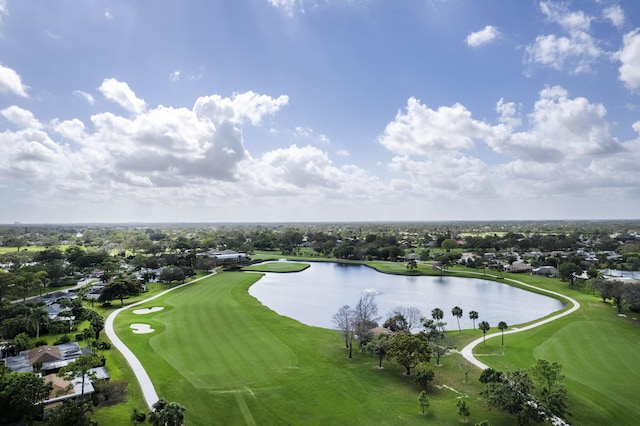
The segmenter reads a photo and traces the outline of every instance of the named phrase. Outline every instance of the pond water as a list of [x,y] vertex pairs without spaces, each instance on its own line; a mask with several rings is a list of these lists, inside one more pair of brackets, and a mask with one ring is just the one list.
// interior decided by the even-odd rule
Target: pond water
[[464,311],[460,322],[461,328],[473,328],[467,312],[474,310],[480,314],[475,327],[481,320],[488,321],[492,328],[497,330],[498,321],[505,321],[509,326],[527,322],[547,315],[563,307],[563,303],[555,299],[526,291],[501,283],[479,279],[452,277],[386,275],[364,265],[345,265],[333,263],[311,262],[311,267],[299,273],[268,273],[249,288],[249,293],[275,312],[309,325],[333,329],[332,317],[342,305],[354,306],[362,295],[368,292],[375,293],[381,324],[396,307],[416,307],[427,317],[431,318],[431,310],[437,307],[444,311],[447,329],[457,329],[457,319],[450,313],[453,306],[459,306]]

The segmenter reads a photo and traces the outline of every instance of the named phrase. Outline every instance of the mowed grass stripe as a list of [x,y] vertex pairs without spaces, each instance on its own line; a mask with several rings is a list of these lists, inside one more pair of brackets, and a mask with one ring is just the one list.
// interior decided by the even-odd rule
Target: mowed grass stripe
[[[165,297],[165,303],[182,308],[159,312],[155,319],[162,322],[166,328],[164,332],[156,334],[151,340],[152,348],[178,370],[196,387],[210,389],[223,389],[240,387],[257,382],[271,380],[274,374],[278,374],[295,361],[295,356],[266,329],[234,300],[230,292],[232,287],[216,284],[215,276],[214,279],[195,284],[198,288],[173,292]],[[179,350],[166,350],[172,346]],[[209,372],[203,375],[203,367]]]
[[[605,397],[612,403],[621,405],[630,411],[637,409],[637,394],[629,393],[629,385],[637,388],[640,378],[637,367],[640,360],[637,346],[629,345],[624,336],[618,333],[619,327],[612,323],[601,321],[588,321],[577,323],[573,323],[565,327],[534,350],[535,357],[549,359],[564,360],[563,367],[564,374],[580,385],[591,388],[596,402]],[[595,341],[594,337],[600,333],[607,336],[606,347],[593,347]],[[594,371],[584,372],[583,363],[599,367]],[[622,371],[626,372],[624,380],[614,380]],[[570,361],[580,359],[580,363]],[[603,387],[603,381],[608,383]]]

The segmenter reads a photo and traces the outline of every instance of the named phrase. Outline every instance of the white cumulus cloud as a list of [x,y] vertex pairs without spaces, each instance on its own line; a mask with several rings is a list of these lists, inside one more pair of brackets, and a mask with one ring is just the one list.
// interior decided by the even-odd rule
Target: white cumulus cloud
[[485,28],[479,31],[471,33],[466,37],[466,42],[468,46],[473,47],[479,47],[488,44],[492,43],[500,34],[499,30],[495,27],[488,24]]
[[620,28],[624,27],[625,19],[625,14],[623,9],[618,5],[612,5],[604,9],[602,13],[605,19],[609,20],[615,27]]
[[630,90],[637,90],[640,86],[640,29],[635,29],[624,36],[622,49],[615,54],[615,57],[621,62],[621,66],[619,68],[619,78]]
[[104,80],[99,88],[99,90],[105,98],[118,104],[123,108],[128,111],[135,114],[139,114],[145,111],[146,107],[145,100],[137,98],[133,90],[132,91],[127,83],[118,81],[112,78]]
[[379,142],[389,150],[400,155],[426,155],[439,150],[456,150],[473,148],[474,139],[480,139],[490,136],[492,129],[488,124],[472,119],[470,111],[460,104],[456,104],[450,107],[440,107],[436,110],[429,108],[413,97],[408,100],[405,112],[399,111],[393,121],[388,123],[382,135],[378,138]]
[[10,107],[3,109],[0,113],[3,116],[8,120],[12,122],[20,127],[30,129],[42,129],[42,124],[34,117],[33,113],[29,111],[16,106],[10,106]]
[[93,105],[95,102],[94,96],[89,93],[80,90],[76,90],[72,93],[76,96],[86,101],[88,104]]
[[17,95],[23,97],[27,97],[27,87],[22,83],[22,79],[20,75],[14,70],[10,68],[0,65],[0,92],[5,93],[9,92]]

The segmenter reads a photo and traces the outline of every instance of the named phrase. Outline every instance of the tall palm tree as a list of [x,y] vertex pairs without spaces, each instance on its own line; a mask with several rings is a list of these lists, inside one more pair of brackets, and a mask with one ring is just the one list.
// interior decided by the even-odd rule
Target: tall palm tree
[[47,314],[43,307],[38,306],[31,309],[28,315],[27,319],[27,323],[28,327],[34,329],[36,332],[36,339],[39,340],[40,334],[40,327],[42,322],[47,316]]
[[479,317],[479,315],[477,311],[470,311],[469,314],[469,318],[472,319],[473,323],[473,327],[475,331],[475,319],[476,321]]
[[500,321],[498,325],[498,328],[501,330],[502,334],[501,339],[502,337],[502,347],[504,344],[504,330],[508,328],[508,326],[506,322],[502,321]]
[[481,321],[479,324],[479,329],[483,331],[483,343],[486,343],[486,333],[490,328],[490,326],[488,322],[486,321]]
[[452,309],[452,315],[457,318],[457,321],[459,329],[459,333],[461,333],[461,330],[459,321],[463,314],[463,310],[460,307],[456,306],[453,308]]
[[436,322],[436,324],[440,326],[442,332],[444,332],[444,327],[445,323],[442,320],[444,316],[444,312],[439,308],[434,308],[431,313],[432,317]]

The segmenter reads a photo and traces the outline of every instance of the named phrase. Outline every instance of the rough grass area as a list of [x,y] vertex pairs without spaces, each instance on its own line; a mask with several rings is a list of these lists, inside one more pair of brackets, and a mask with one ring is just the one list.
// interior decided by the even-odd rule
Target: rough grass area
[[443,367],[436,367],[433,362],[423,367],[436,370],[436,382],[428,389],[432,404],[426,415],[422,415],[417,400],[419,389],[411,377],[403,376],[404,369],[386,362],[382,370],[376,368],[378,360],[366,357],[356,350],[354,359],[349,360],[341,338],[337,332],[303,325],[291,319],[280,316],[262,305],[247,293],[248,287],[260,277],[256,274],[225,272],[170,293],[153,302],[166,307],[163,311],[146,315],[144,320],[157,330],[152,334],[134,335],[128,327],[140,317],[125,311],[116,319],[116,331],[121,338],[139,357],[150,375],[160,397],[183,404],[187,409],[186,424],[353,424],[406,425],[427,423],[457,426],[460,422],[456,406],[458,398],[466,396],[471,409],[470,424],[490,418],[493,425],[510,425],[514,420],[497,411],[488,411],[479,395],[478,370],[469,375],[470,384],[465,384],[459,355],[451,355],[442,360]]
[[284,262],[277,261],[273,262],[266,262],[254,265],[248,266],[241,269],[245,271],[268,272],[284,273],[295,272],[299,272],[309,268],[310,265],[306,263],[290,262]]

